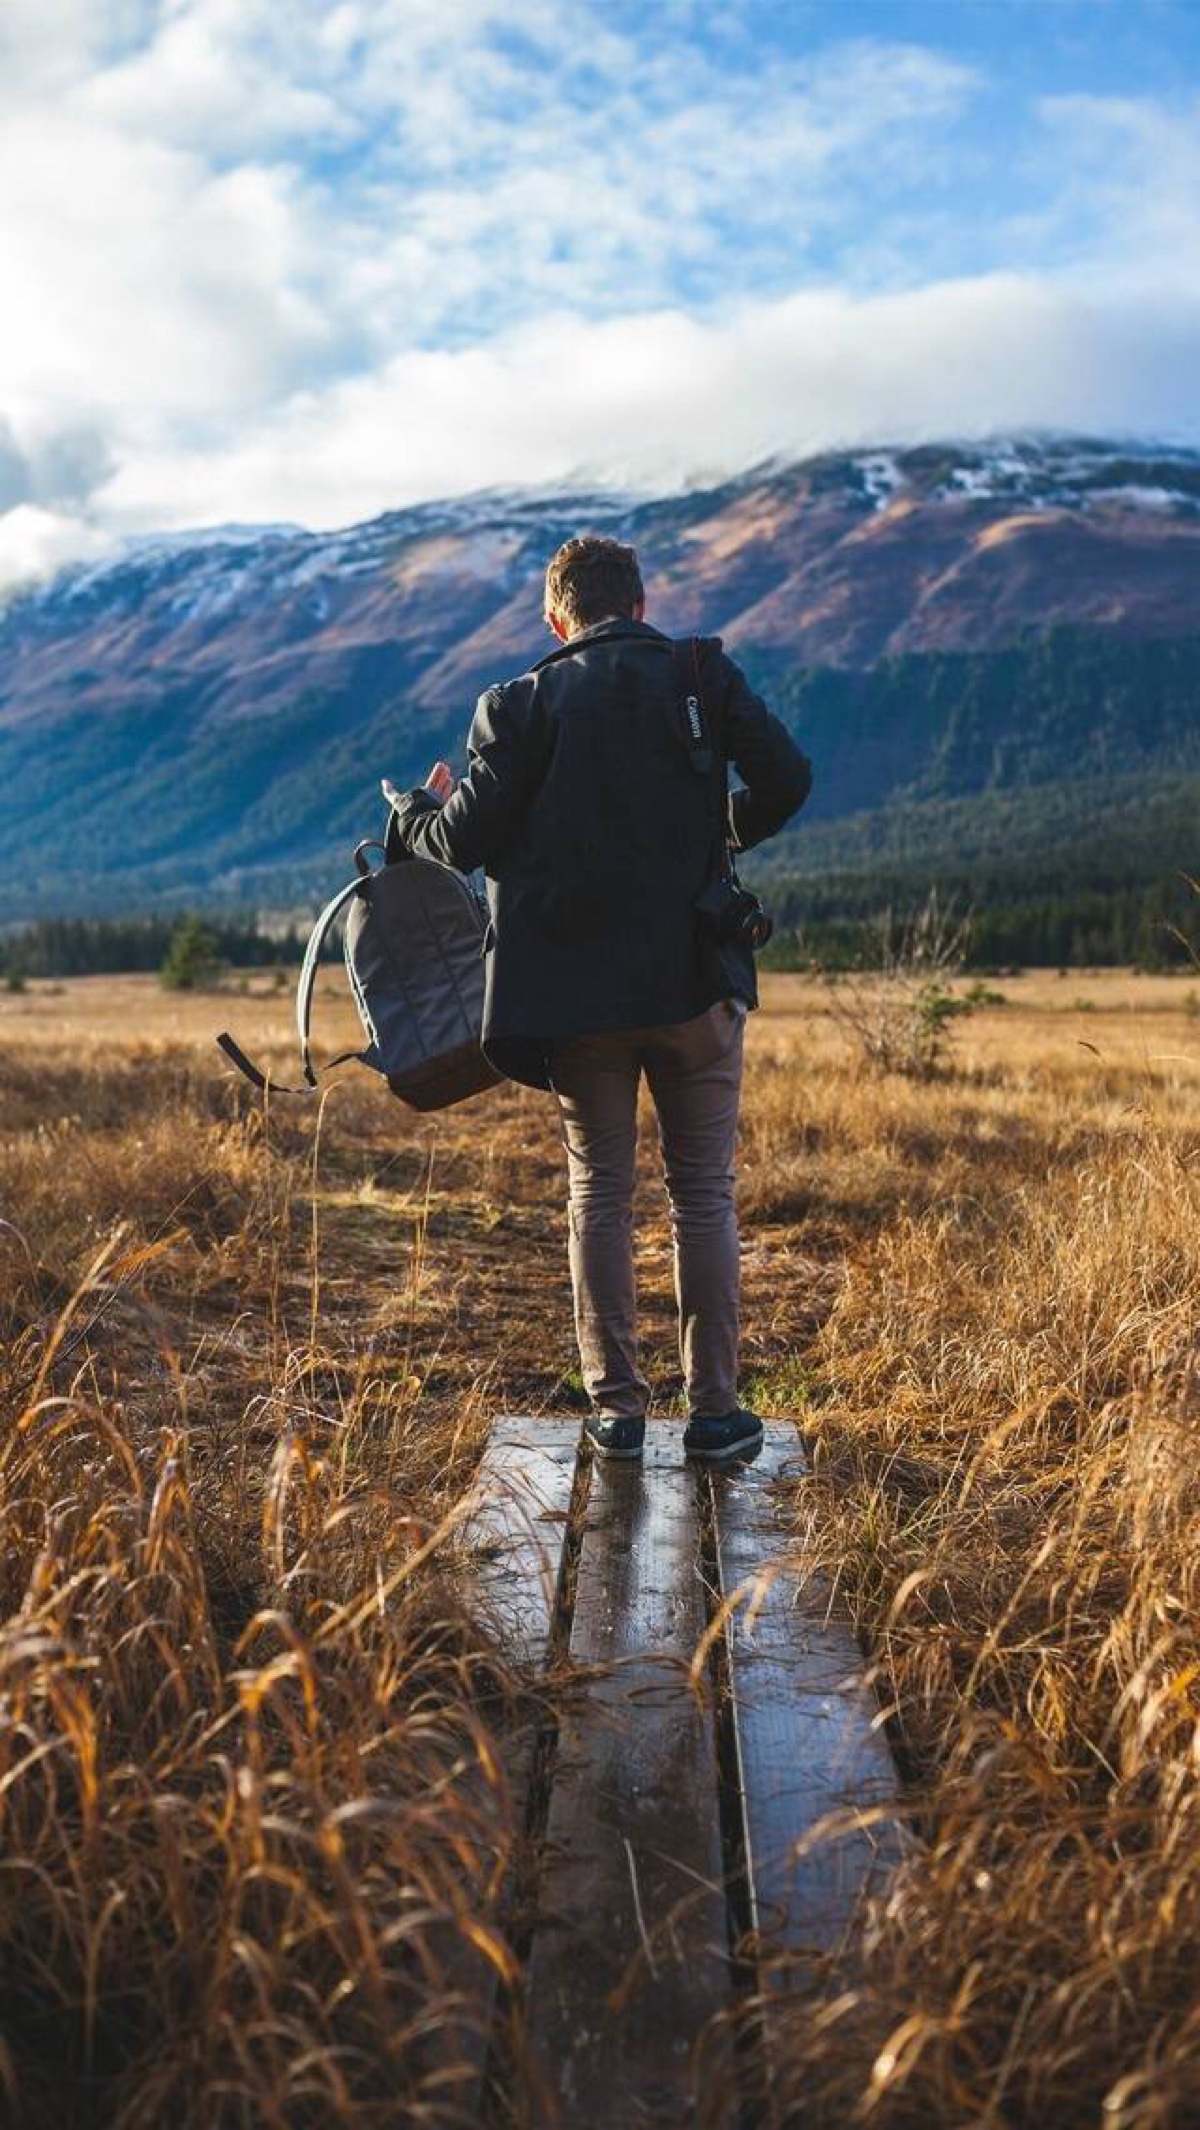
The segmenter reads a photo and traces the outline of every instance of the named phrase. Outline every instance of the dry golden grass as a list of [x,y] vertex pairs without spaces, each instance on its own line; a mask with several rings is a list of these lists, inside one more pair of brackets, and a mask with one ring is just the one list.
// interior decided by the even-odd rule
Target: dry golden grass
[[[5,1624],[0,1631],[0,2089],[14,2124],[278,2126],[453,2121],[455,2018],[470,2025],[478,1976],[456,1945],[505,1964],[504,1944],[484,1937],[515,1826],[494,1744],[514,1685],[462,1605],[439,1540],[466,1492],[493,1410],[560,1409],[573,1398],[558,1146],[549,1102],[512,1088],[436,1119],[415,1120],[359,1075],[342,1080],[325,1103],[262,1106],[227,1074],[209,1039],[224,1017],[291,1071],[288,998],[171,998],[135,979],[76,982],[0,999],[0,1507]],[[797,2119],[830,2123],[1175,2126],[1200,2119],[1197,1568],[1200,1557],[1200,1031],[1184,981],[1072,974],[1004,980],[1008,1002],[961,1024],[953,1073],[927,1086],[858,1077],[817,987],[776,977],[752,1030],[742,1163],[749,1385],[766,1411],[799,1414],[819,1456],[794,1505],[798,1540],[833,1570],[875,1656],[918,1835],[910,1862],[843,1954],[796,1993],[789,2037]],[[647,1164],[641,1268],[651,1369],[662,1402],[678,1395],[662,1210]],[[327,1034],[349,1029],[332,980]]]

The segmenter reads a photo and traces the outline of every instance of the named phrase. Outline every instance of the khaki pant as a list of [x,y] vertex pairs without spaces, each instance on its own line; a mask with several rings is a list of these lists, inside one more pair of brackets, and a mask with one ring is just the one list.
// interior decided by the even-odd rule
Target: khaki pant
[[554,1048],[552,1068],[568,1162],[570,1259],[583,1381],[596,1410],[604,1416],[642,1415],[649,1400],[649,1386],[638,1367],[632,1220],[639,1080],[644,1069],[656,1109],[672,1219],[681,1358],[692,1415],[718,1418],[737,1409],[739,1262],[733,1166],[740,1093],[745,1009],[738,1001],[722,1001],[687,1023],[573,1039]]

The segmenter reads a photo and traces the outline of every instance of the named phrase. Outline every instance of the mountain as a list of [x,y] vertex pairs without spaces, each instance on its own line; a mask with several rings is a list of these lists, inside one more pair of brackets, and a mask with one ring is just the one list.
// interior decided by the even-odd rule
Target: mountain
[[[607,494],[492,493],[400,511],[339,533],[240,527],[133,543],[112,561],[74,568],[11,595],[0,612],[0,880],[9,919],[83,905],[93,912],[193,902],[233,904],[308,898],[344,875],[349,847],[379,824],[378,776],[415,782],[438,753],[458,754],[478,689],[540,656],[547,642],[540,612],[542,569],[557,543],[585,525],[634,540],[644,561],[651,618],[669,630],[721,633],[803,737],[817,769],[812,822],[977,800],[987,809],[999,793],[1200,771],[1200,452],[1082,438],[1039,437],[822,455],[799,464],[767,464],[721,486],[650,500]],[[804,863],[804,831],[774,853],[774,863]]]

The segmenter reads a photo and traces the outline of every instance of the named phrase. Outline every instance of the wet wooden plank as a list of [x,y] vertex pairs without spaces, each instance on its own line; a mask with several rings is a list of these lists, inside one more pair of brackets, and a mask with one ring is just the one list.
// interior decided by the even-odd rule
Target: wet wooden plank
[[722,1597],[742,1593],[727,1630],[736,1736],[754,1925],[763,1952],[793,1957],[829,1951],[842,1940],[864,1890],[895,1862],[900,1850],[894,1822],[885,1822],[817,1840],[800,1854],[797,1848],[831,1812],[887,1807],[896,1797],[896,1772],[852,1624],[831,1600],[827,1581],[806,1570],[794,1536],[794,1484],[807,1468],[798,1434],[789,1424],[771,1424],[758,1462],[712,1478],[715,1530]]
[[578,1421],[504,1416],[495,1421],[472,1491],[476,1501],[461,1527],[460,1543],[469,1553],[472,1588],[510,1663],[535,1673],[544,1664],[555,1604],[580,1433]]
[[[595,1467],[582,1542],[570,1652],[577,1665],[605,1667],[582,1682],[561,1721],[529,1973],[528,2036],[533,2069],[548,2097],[548,2116],[603,2130],[698,2120],[696,2037],[728,2003],[730,1981],[712,1712],[689,1688],[687,1666],[706,1624],[695,1475],[683,1465],[679,1427],[657,1422],[649,1428],[645,1464],[599,1464]],[[720,2036],[703,2070],[706,2104],[729,2075]]]
[[[457,1535],[475,1605],[509,1665],[535,1678],[546,1662],[555,1613],[580,1432],[578,1420],[502,1416],[495,1421],[472,1490],[473,1504]],[[484,2091],[500,1986],[498,1968],[455,1930],[435,1934],[435,1951],[443,1963],[444,1981],[433,2060],[439,2121],[476,2126],[483,2118]],[[538,1730],[532,1721],[504,1740],[503,1759],[518,1823],[523,1820]],[[504,1935],[502,1912],[486,1919]],[[477,1787],[482,1801],[487,1792],[481,1775]]]

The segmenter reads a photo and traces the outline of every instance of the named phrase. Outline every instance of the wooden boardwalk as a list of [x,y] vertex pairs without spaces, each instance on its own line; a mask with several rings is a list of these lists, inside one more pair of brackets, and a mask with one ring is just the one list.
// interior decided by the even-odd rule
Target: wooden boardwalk
[[[555,1673],[548,1725],[513,1744],[509,1777],[529,1793],[524,2014],[526,2089],[522,2103],[494,2105],[496,2120],[584,2122],[592,2130],[693,2123],[730,2127],[772,2119],[777,2003],[789,1972],[839,1943],[863,1894],[896,1857],[894,1768],[853,1631],[789,1547],[786,1504],[806,1469],[800,1437],[789,1423],[772,1423],[757,1462],[710,1474],[684,1464],[681,1425],[651,1422],[644,1464],[599,1463],[580,1450],[577,1422],[503,1418],[494,1425],[465,1539],[477,1598],[509,1657],[532,1673]],[[462,2099],[463,2119],[487,2120],[486,2045],[479,2036]],[[813,1831],[840,1813],[835,1834]]]

